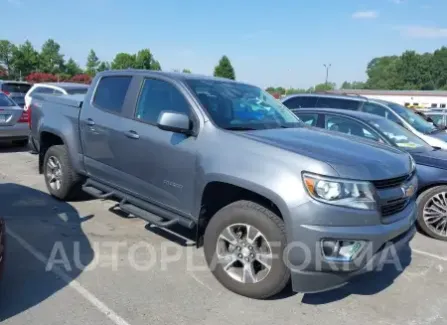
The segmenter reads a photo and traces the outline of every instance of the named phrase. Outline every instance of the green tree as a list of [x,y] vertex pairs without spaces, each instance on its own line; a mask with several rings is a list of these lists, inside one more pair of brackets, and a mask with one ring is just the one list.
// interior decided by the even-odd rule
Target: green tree
[[366,83],[366,87],[370,89],[402,89],[402,82],[399,76],[398,67],[400,58],[397,56],[385,56],[383,57],[375,58],[368,63],[366,72],[368,76],[368,79]]
[[138,52],[135,56],[135,68],[139,69],[154,70],[161,70],[160,65],[154,58],[152,54],[149,49],[143,49]]
[[328,82],[329,83],[323,83],[315,85],[314,90],[316,92],[328,91],[333,90],[336,88],[336,85],[337,84]]
[[110,70],[111,68],[109,63],[105,61],[102,61],[99,65],[97,69],[97,72],[101,72],[103,71]]
[[447,84],[447,47],[441,47],[441,49],[435,50],[432,56],[430,64],[430,79],[434,85],[436,90],[437,89],[445,88]]
[[298,94],[302,93],[306,93],[307,91],[305,89],[299,88],[289,88],[285,90],[285,95]]
[[161,71],[162,70],[159,61],[155,60],[154,60],[151,65],[151,70],[157,71]]
[[86,65],[86,73],[91,76],[93,77],[97,72],[97,69],[100,63],[100,62],[94,50],[92,49],[91,49],[88,55]]
[[13,53],[12,62],[11,62],[15,76],[16,77],[24,77],[37,70],[39,62],[39,54],[34,48],[30,41],[26,41],[25,43],[19,46],[14,48]]
[[53,74],[57,74],[63,71],[64,65],[64,55],[60,53],[60,46],[57,42],[52,39],[48,39],[43,45],[40,55],[39,65],[40,71]]
[[127,53],[118,53],[115,57],[111,64],[111,68],[114,69],[131,69],[136,67],[136,60],[135,55]]
[[69,58],[65,65],[65,74],[72,76],[79,74],[80,74],[83,72],[82,70],[76,62],[71,58]]
[[0,40],[0,65],[2,65],[9,77],[13,73],[12,64],[14,53],[16,49],[16,47],[14,44],[7,40]]
[[218,64],[215,68],[214,71],[214,76],[216,77],[220,77],[235,80],[235,72],[233,67],[228,57],[224,55],[220,60]]
[[358,81],[350,82],[346,81],[341,85],[340,89],[364,89],[365,87],[365,83],[363,82]]
[[183,69],[182,72],[185,73],[191,73],[191,70],[187,69]]
[[135,68],[140,69],[142,69],[151,70],[151,66],[153,59],[152,53],[151,53],[149,49],[143,49],[138,52],[135,57]]

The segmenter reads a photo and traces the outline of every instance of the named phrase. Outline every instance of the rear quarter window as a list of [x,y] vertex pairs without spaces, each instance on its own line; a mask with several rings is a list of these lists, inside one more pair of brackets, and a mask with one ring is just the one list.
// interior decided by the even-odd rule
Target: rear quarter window
[[92,104],[98,108],[102,109],[116,113],[121,113],[127,92],[129,88],[132,77],[128,76],[110,76],[101,78],[97,86],[93,99]]

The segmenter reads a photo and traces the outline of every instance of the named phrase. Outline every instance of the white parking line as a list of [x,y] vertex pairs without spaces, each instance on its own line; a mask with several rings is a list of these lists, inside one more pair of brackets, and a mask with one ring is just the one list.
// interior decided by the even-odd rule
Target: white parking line
[[443,257],[438,255],[423,251],[416,249],[412,249],[412,252],[416,253],[420,255],[422,255],[436,259],[447,262],[447,257]]
[[[122,318],[96,297],[79,283],[57,266],[53,266],[51,271],[64,281],[66,284],[75,290],[87,300],[101,312],[117,325],[131,325]],[[47,265],[48,259],[42,253],[38,251],[33,247],[25,240],[20,236],[13,231],[8,227],[5,232],[12,237],[26,250],[45,266]]]

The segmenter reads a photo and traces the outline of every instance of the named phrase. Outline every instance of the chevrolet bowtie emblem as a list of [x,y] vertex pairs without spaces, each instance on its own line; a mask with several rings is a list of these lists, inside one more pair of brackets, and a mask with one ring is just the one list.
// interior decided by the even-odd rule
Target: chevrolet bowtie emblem
[[413,185],[408,185],[410,186],[405,186],[401,188],[402,191],[404,196],[406,197],[410,197],[414,195],[415,190]]

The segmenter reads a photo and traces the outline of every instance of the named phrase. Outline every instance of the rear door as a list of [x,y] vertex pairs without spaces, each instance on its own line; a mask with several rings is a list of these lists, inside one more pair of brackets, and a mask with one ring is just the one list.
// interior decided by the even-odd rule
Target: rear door
[[111,185],[122,187],[125,186],[126,180],[125,174],[120,167],[122,155],[122,147],[128,145],[127,138],[124,133],[126,117],[129,117],[134,108],[133,104],[134,100],[129,94],[129,90],[133,79],[131,75],[115,75],[111,76],[104,76],[98,82],[94,93],[90,101],[84,103],[80,115],[80,131],[84,157],[84,162],[87,173],[91,176]]
[[8,95],[15,102],[21,107],[24,107],[25,103],[25,96],[28,91],[31,87],[31,85],[26,83],[25,83],[6,82],[2,84],[2,92]]
[[0,94],[0,126],[10,126],[14,125],[18,122],[19,122],[21,116],[23,112],[23,108],[16,105],[16,103],[12,101],[9,97],[4,94]]

